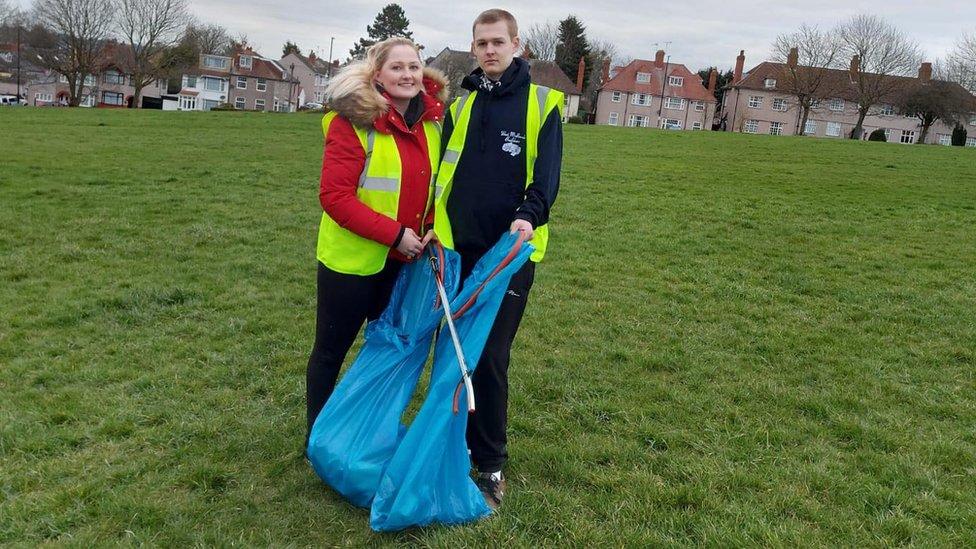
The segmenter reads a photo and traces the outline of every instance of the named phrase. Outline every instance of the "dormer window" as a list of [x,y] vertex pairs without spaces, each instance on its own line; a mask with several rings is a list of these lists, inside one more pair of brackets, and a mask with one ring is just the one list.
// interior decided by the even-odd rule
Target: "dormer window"
[[252,65],[252,57],[243,55],[239,59],[239,64],[242,69],[251,69]]
[[676,86],[678,87],[683,86],[683,77],[673,76],[669,76],[668,81],[668,85],[672,86]]
[[638,72],[636,76],[636,81],[639,83],[649,83],[650,81],[650,73],[648,73]]
[[766,78],[764,81],[764,87],[768,89],[771,89],[776,87],[776,79],[772,78]]
[[203,55],[203,66],[207,68],[218,69],[228,69],[228,58],[219,56],[209,55]]

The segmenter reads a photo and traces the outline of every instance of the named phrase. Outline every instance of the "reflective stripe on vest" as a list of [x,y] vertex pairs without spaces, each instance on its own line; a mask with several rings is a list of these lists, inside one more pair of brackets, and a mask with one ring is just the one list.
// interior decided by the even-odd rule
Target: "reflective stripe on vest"
[[[442,160],[435,186],[435,205],[434,230],[439,240],[448,248],[454,249],[453,235],[447,213],[447,203],[454,180],[454,174],[464,148],[470,117],[477,91],[466,93],[458,97],[450,107],[454,128]],[[562,109],[564,101],[563,92],[534,84],[530,84],[526,122],[526,189],[532,182],[535,161],[538,155],[538,138],[543,123],[553,109]],[[541,261],[546,252],[548,240],[548,225],[543,225],[534,229],[534,238],[530,243],[536,248],[530,259],[536,262]]]
[[[365,163],[358,181],[357,198],[372,210],[395,220],[398,212],[401,177],[401,163],[398,149],[392,135],[380,133],[371,128],[353,127],[365,153]],[[323,212],[320,224],[316,254],[318,260],[331,269],[340,273],[362,275],[374,274],[382,270],[390,249],[387,245],[362,237],[338,225],[327,213]],[[439,163],[440,139],[440,123],[425,121],[423,124],[431,168],[431,176],[424,219],[433,202],[433,187]],[[329,127],[338,114],[329,111],[322,120],[323,134],[327,136]]]

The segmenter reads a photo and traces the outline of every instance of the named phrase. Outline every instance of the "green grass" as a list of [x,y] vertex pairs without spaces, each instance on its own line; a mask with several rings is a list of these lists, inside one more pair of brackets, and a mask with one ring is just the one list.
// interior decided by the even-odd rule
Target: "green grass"
[[4,109],[0,119],[0,404],[0,544],[58,542],[82,545],[142,542],[161,545],[345,545],[411,543],[436,546],[839,545],[974,546],[976,530],[976,150],[760,136],[567,126],[562,190],[553,215],[550,253],[538,272],[511,366],[509,496],[499,516],[471,526],[429,528],[382,536],[369,531],[367,512],[351,507],[322,485],[299,455],[304,428],[304,368],[314,323],[314,258],[322,136],[315,115]]

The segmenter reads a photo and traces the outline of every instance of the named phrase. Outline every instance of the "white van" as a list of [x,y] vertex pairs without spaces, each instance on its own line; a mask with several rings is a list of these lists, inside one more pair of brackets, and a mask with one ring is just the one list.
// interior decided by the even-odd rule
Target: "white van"
[[10,105],[14,106],[22,104],[22,100],[18,100],[17,96],[13,95],[0,95],[0,106],[5,106]]

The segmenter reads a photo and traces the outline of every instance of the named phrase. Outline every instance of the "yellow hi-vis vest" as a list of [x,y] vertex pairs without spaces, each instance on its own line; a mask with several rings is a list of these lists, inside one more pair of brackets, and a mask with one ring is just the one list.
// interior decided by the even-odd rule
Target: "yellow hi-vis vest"
[[[435,196],[434,230],[441,243],[449,249],[454,249],[453,235],[447,213],[447,202],[452,188],[455,171],[463,151],[472,108],[477,90],[456,99],[450,107],[454,128],[442,160],[436,181]],[[526,189],[532,182],[535,161],[538,155],[538,138],[543,122],[553,109],[562,109],[564,102],[563,92],[534,84],[530,84],[526,125]],[[545,255],[548,239],[548,225],[534,227],[534,236],[530,243],[536,248],[530,258],[534,262],[540,262]]]
[[[365,152],[365,164],[358,183],[357,198],[371,209],[394,220],[397,218],[402,170],[400,156],[393,136],[376,131],[372,128],[365,129],[353,126]],[[358,235],[338,225],[327,213],[323,212],[318,235],[316,258],[330,269],[345,274],[368,275],[380,272],[385,264],[390,248],[385,245]],[[424,121],[423,126],[426,137],[431,169],[431,183],[428,193],[426,211],[430,208],[433,196],[433,186],[438,168],[440,151],[440,123]],[[334,111],[326,114],[322,121],[323,134],[327,136],[329,127],[338,114]]]

